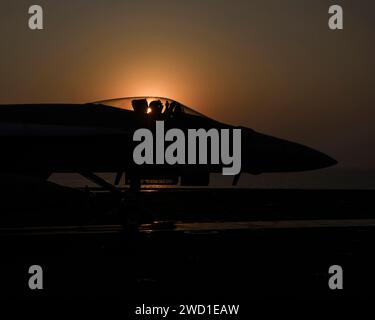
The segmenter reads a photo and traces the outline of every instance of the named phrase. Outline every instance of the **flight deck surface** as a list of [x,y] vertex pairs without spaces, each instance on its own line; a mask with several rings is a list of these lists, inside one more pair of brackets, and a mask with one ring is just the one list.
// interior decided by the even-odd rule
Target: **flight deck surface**
[[[120,209],[107,205],[114,202],[112,194],[100,192],[95,194],[96,210],[91,216],[89,210],[79,213],[78,207],[73,211],[48,210],[17,212],[8,220],[4,214],[0,234],[0,247],[5,258],[0,271],[9,274],[9,283],[13,283],[19,273],[30,263],[41,263],[48,274],[48,294],[63,296],[79,295],[102,296],[180,298],[203,298],[207,296],[221,298],[238,298],[265,297],[277,295],[325,297],[370,295],[375,279],[370,271],[374,269],[373,246],[375,239],[375,219],[372,201],[374,191],[327,190],[173,189],[158,190],[142,190],[137,202],[135,218],[126,214],[127,206]],[[336,264],[343,265],[346,273],[345,292],[335,293],[328,289],[328,267]],[[14,295],[29,295],[27,289],[20,281],[19,286],[9,285],[9,291]]]

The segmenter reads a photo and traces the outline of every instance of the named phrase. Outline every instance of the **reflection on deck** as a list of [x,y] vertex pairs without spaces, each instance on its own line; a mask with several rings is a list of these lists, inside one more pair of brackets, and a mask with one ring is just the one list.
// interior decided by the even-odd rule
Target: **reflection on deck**
[[[243,230],[288,229],[334,228],[371,228],[375,227],[375,219],[347,219],[345,220],[291,220],[269,221],[244,221],[222,222],[210,222],[188,223],[178,222],[174,223],[170,221],[156,221],[152,223],[140,225],[138,229],[142,233],[169,232],[198,233]],[[115,234],[125,231],[122,225],[113,225],[97,225],[75,226],[59,226],[37,227],[5,228],[0,228],[0,236],[5,236],[9,235],[16,236],[63,235],[104,234]]]
[[[371,295],[375,286],[373,247],[375,240],[374,191],[302,190],[249,190],[213,189],[181,190],[165,189],[158,191],[143,191],[136,200],[140,207],[131,206],[131,197],[127,198],[128,205],[123,206],[112,194],[99,192],[85,201],[86,193],[74,193],[72,199],[70,191],[57,198],[43,194],[47,201],[43,208],[33,196],[23,201],[4,197],[0,231],[0,249],[3,255],[0,272],[7,275],[2,285],[3,293],[24,296],[31,294],[23,282],[15,283],[30,264],[41,264],[46,272],[48,287],[45,293],[60,296],[100,296],[105,294],[143,300],[158,297],[188,299],[220,298],[224,299],[281,296],[311,297],[366,296]],[[345,275],[345,291],[333,292],[327,289],[328,267],[335,264],[343,266]],[[64,203],[65,198],[73,201]]]

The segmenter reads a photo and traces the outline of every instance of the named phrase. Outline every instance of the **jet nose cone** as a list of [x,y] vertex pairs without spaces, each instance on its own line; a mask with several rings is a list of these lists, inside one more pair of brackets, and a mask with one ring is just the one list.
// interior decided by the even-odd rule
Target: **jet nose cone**
[[286,142],[290,144],[289,145],[290,150],[288,150],[290,156],[287,157],[293,157],[296,166],[299,170],[297,171],[302,171],[320,169],[332,166],[338,163],[337,161],[329,156],[321,152],[305,146],[296,143],[290,142]]
[[249,136],[246,143],[245,160],[248,171],[254,170],[254,172],[291,172],[312,170],[324,168],[337,164],[337,161],[329,156],[321,152],[300,144],[262,134],[254,132]]
[[306,151],[306,156],[309,157],[310,161],[312,165],[312,169],[319,169],[329,167],[337,164],[339,162],[333,158],[319,151],[306,147],[303,148],[308,149],[308,151]]

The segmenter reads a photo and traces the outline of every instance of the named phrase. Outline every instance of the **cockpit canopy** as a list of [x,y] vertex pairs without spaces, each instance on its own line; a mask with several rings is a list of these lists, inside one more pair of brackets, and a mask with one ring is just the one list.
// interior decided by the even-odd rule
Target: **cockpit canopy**
[[128,110],[151,115],[158,114],[162,114],[167,116],[171,116],[180,114],[184,114],[197,116],[201,117],[206,118],[204,115],[188,107],[187,107],[176,101],[171,99],[160,97],[130,97],[126,98],[121,98],[94,102],[93,104],[102,105]]

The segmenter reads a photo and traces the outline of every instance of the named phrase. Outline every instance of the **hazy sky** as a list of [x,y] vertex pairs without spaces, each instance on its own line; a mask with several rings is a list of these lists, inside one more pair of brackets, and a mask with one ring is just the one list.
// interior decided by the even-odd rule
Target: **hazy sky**
[[[322,0],[205,0],[173,1],[139,0],[135,1],[113,0],[27,0],[2,0],[0,14],[1,54],[0,103],[73,102],[85,102],[117,97],[147,95],[166,96],[175,99],[219,120],[251,127],[259,131],[306,144],[319,149],[338,159],[343,167],[375,168],[375,62],[375,2],[371,0],[332,1]],[[332,4],[342,4],[344,9],[344,30],[336,32],[328,30],[328,7]],[[44,8],[45,31],[28,30],[28,9],[31,4],[39,4]]]

